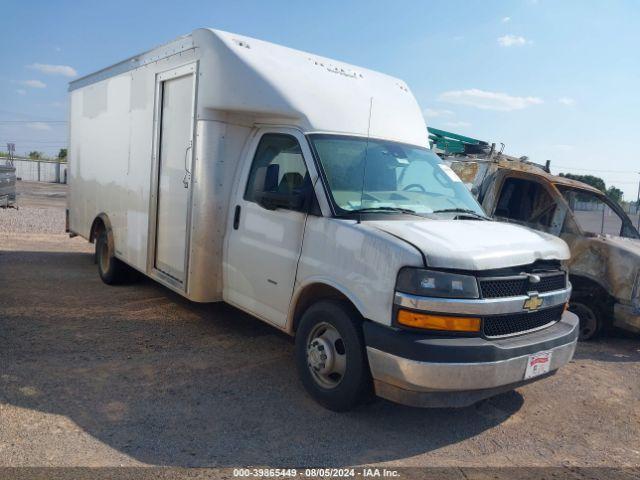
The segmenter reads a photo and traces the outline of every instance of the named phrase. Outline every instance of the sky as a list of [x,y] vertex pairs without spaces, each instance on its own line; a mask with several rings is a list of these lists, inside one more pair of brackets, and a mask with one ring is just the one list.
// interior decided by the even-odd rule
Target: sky
[[0,151],[9,140],[15,142],[18,154],[36,149],[52,156],[67,143],[67,83],[200,27],[211,27],[262,39],[387,73],[405,80],[418,100],[428,125],[504,145],[506,153],[542,163],[550,159],[553,173],[566,172],[597,175],[624,191],[626,200],[636,200],[640,178],[640,84],[640,2],[633,0],[495,0],[473,1],[458,0],[334,1],[188,1],[71,1],[3,0],[3,31],[0,43]]

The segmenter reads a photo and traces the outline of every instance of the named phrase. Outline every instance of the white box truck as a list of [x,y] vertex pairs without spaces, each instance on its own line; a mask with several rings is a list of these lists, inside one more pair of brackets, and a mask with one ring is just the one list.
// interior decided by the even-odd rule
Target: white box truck
[[336,411],[352,408],[374,391],[380,397],[415,406],[463,406],[552,374],[573,357],[579,320],[565,309],[571,290],[563,264],[570,254],[565,243],[556,237],[522,227],[490,221],[459,178],[429,150],[426,127],[418,104],[404,81],[380,73],[251,38],[211,29],[198,29],[183,37],[70,83],[70,160],[68,224],[70,233],[95,242],[98,272],[107,285],[126,281],[134,269],[195,302],[227,302],[296,337],[295,359],[304,388],[321,404]]

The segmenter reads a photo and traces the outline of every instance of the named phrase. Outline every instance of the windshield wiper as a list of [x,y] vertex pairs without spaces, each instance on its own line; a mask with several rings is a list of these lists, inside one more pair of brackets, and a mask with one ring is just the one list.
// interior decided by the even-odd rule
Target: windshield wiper
[[430,213],[438,214],[436,213],[459,213],[475,217],[480,219],[489,220],[487,216],[479,214],[473,210],[469,209],[459,208],[451,208],[447,209],[436,210]]
[[370,207],[351,210],[347,211],[346,215],[354,213],[376,213],[380,212],[397,213],[401,213],[405,214],[418,216],[422,218],[422,215],[411,209],[403,208],[399,207],[379,206],[381,207]]

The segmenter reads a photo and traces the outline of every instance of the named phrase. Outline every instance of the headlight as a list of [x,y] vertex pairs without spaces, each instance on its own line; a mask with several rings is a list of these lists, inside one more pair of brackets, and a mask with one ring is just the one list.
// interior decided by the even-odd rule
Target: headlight
[[479,298],[478,284],[476,278],[472,276],[429,270],[413,268],[404,268],[400,270],[397,280],[396,290],[400,292],[421,296],[449,298]]

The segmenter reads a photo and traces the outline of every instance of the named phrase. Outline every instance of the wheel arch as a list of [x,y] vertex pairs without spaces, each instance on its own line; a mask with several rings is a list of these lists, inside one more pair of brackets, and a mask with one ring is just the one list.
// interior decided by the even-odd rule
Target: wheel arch
[[112,226],[108,216],[106,213],[99,213],[93,221],[91,227],[89,237],[89,243],[95,243],[95,241],[100,232],[104,230],[107,234],[107,240],[110,251],[115,251],[115,244],[113,234]]
[[106,213],[99,213],[94,219],[91,226],[89,234],[89,242],[93,243],[102,229],[106,230],[109,237],[112,237],[112,227],[109,218]]
[[318,301],[331,299],[344,301],[351,305],[360,315],[364,317],[363,310],[354,296],[347,289],[326,280],[318,280],[306,284],[300,287],[292,299],[291,305],[288,318],[286,331],[293,335],[296,331],[302,314],[314,303]]
[[610,296],[605,286],[601,282],[596,279],[589,276],[574,273],[570,273],[569,278],[572,286],[573,294],[577,296],[583,295],[587,293],[595,291],[599,291],[607,296]]
[[610,294],[607,288],[599,281],[591,277],[578,274],[570,274],[569,278],[572,285],[572,290],[571,301],[581,299],[588,298],[594,302],[593,305],[608,313],[608,312],[612,313],[613,306],[616,300],[614,296]]

